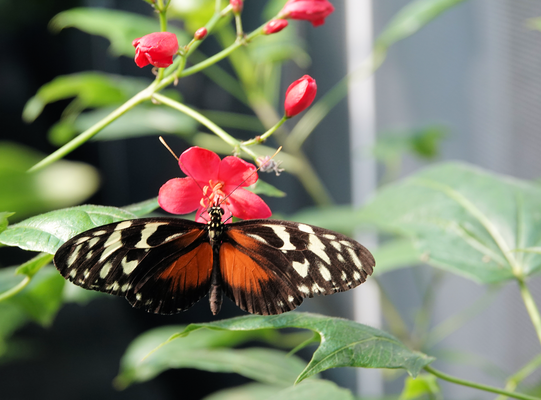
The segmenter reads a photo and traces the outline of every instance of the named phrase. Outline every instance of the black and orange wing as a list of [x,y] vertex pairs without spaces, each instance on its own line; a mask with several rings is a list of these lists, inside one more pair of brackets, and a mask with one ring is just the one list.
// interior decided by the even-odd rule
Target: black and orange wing
[[59,248],[54,257],[54,264],[64,277],[79,286],[124,297],[135,307],[159,314],[171,314],[188,309],[209,292],[213,254],[205,224],[174,218],[143,218],[105,225],[84,232],[69,240]]
[[302,303],[303,298],[319,295],[326,295],[351,289],[363,283],[372,272],[375,265],[375,260],[369,251],[359,243],[339,233],[306,224],[276,220],[248,220],[226,226],[220,253],[220,268],[226,294],[242,309],[251,313],[267,315],[278,314],[292,310]]

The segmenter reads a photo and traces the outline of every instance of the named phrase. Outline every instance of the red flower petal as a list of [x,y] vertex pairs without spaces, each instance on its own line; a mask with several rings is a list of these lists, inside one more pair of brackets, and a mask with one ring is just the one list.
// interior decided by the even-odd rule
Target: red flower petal
[[155,32],[134,40],[132,44],[136,49],[135,63],[140,67],[150,64],[160,68],[165,68],[173,63],[173,57],[177,52],[179,47],[177,38],[175,34],[168,32]]
[[202,192],[196,181],[189,177],[185,178],[177,178],[167,181],[159,190],[158,202],[161,208],[170,213],[177,214],[185,214],[195,211],[200,205],[200,201],[203,196]]
[[[244,187],[253,184],[257,181],[258,177],[255,166],[237,157],[231,156],[226,156],[221,162],[218,175],[218,180],[225,183],[225,185],[233,185],[233,191],[235,187],[240,185]],[[229,192],[225,191],[226,195]]]
[[229,197],[229,203],[228,205],[230,210],[234,216],[243,219],[250,219],[267,218],[271,216],[272,212],[266,203],[257,195],[245,189],[239,188]]
[[[191,147],[181,154],[179,161],[179,165],[182,171],[188,176],[205,185],[209,185],[209,180],[217,181],[221,161],[219,156],[215,153],[209,150],[197,147]],[[199,189],[198,193],[201,197],[201,192]]]

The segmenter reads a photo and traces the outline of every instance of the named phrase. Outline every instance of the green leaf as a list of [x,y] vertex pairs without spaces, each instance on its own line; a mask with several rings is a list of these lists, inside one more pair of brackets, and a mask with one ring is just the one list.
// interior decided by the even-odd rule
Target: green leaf
[[259,179],[256,183],[250,186],[246,187],[246,189],[256,194],[262,194],[271,197],[285,197],[286,193],[280,190],[274,186]]
[[402,268],[418,265],[421,261],[421,255],[410,239],[397,239],[388,241],[382,245],[370,250],[377,261],[377,268],[374,269],[374,275],[379,276],[380,274]]
[[[41,153],[22,145],[10,142],[0,142],[0,186],[2,194],[0,198],[0,210],[7,210],[16,212],[15,218],[20,219],[33,214],[47,211],[56,208],[65,207],[82,202],[98,189],[99,179],[96,169],[87,164],[62,160],[38,172],[30,174],[26,171],[44,157]],[[0,231],[7,216],[3,215],[0,220]]]
[[439,394],[441,391],[437,382],[437,377],[433,375],[427,374],[421,374],[414,379],[411,377],[407,377],[405,381],[405,386],[400,396],[400,400],[409,400],[416,399],[424,395],[428,395],[433,396]]
[[276,393],[276,396],[270,397],[268,399],[295,400],[304,400],[308,399],[313,400],[355,400],[355,398],[349,390],[341,388],[331,381],[312,379],[300,383]]
[[[147,79],[135,78],[109,74],[94,71],[77,73],[69,75],[59,76],[42,86],[34,96],[27,102],[23,111],[23,119],[29,123],[35,120],[41,113],[46,105],[50,103],[69,98],[76,98],[76,102],[70,105],[77,114],[84,109],[90,107],[100,107],[122,103],[146,87],[149,83]],[[70,107],[66,111],[69,113]]]
[[360,211],[359,218],[382,229],[402,233],[415,239],[415,245],[427,263],[482,283],[493,283],[505,281],[517,276],[529,276],[541,269],[541,255],[517,250],[536,246],[541,240],[541,188],[529,182],[493,174],[466,164],[456,163],[446,163],[425,169],[400,182],[389,185],[380,191],[367,206]]
[[0,212],[0,233],[6,229],[9,223],[8,218],[15,214],[12,212]]
[[160,207],[157,200],[157,196],[148,200],[122,207],[124,210],[132,213],[138,217],[141,217],[150,213],[154,211]]
[[[301,372],[306,364],[296,357],[286,357],[286,353],[276,350],[255,348],[238,350],[226,348],[258,339],[264,339],[277,334],[273,331],[266,330],[242,332],[207,330],[200,330],[197,335],[191,335],[186,341],[180,340],[167,343],[168,338],[185,327],[175,326],[168,326],[151,330],[138,337],[129,347],[121,362],[121,371],[115,382],[116,386],[122,388],[134,382],[139,382],[151,379],[163,371],[170,368],[194,368],[217,372],[235,372],[247,377],[269,384],[285,386],[292,384],[297,374]],[[156,351],[150,352],[157,347]],[[160,345],[166,343],[165,347]]]
[[[101,36],[107,38],[111,43],[110,50],[112,54],[133,57],[135,53],[134,47],[132,45],[133,40],[143,36],[160,30],[157,18],[146,17],[138,14],[117,10],[101,8],[74,8],[57,14],[51,21],[50,26],[53,31],[59,31],[68,27],[74,27],[90,34]],[[169,26],[168,31],[176,34],[179,42],[179,44],[188,43],[190,39],[185,32],[173,26]]]
[[6,301],[11,302],[19,307],[33,320],[44,326],[49,326],[52,322],[62,303],[63,292],[63,288],[66,281],[58,272],[54,267],[48,267],[41,270],[39,274],[35,275],[28,286],[20,293]]
[[257,316],[253,315],[208,323],[196,324],[190,324],[185,330],[170,338],[183,337],[196,330],[203,328],[220,329],[245,331],[272,328],[278,329],[287,328],[295,328],[308,329],[318,333],[321,338],[321,342],[308,365],[297,378],[296,383],[330,368],[345,367],[390,368],[404,368],[411,376],[416,376],[422,368],[432,362],[434,359],[421,353],[411,351],[390,334],[352,321],[315,314],[307,313],[290,312],[275,316]]
[[247,384],[232,388],[221,390],[203,398],[203,400],[262,400],[277,395],[275,394],[284,388],[274,385],[270,385],[253,382]]
[[134,214],[119,208],[90,205],[84,205],[71,208],[54,211],[29,218],[19,223],[10,226],[0,234],[0,243],[10,246],[17,246],[25,250],[45,252],[53,255],[63,243],[72,237],[82,232],[95,227],[118,221],[136,218]]
[[[189,137],[197,131],[198,123],[193,119],[170,108],[153,106],[149,107],[142,106],[138,106],[126,113],[123,117],[116,120],[99,132],[92,140],[116,140],[158,134],[174,134],[185,137]],[[82,132],[104,118],[112,112],[113,108],[108,108],[85,112],[78,117],[74,124],[76,131]]]
[[215,0],[190,0],[188,1],[174,1],[170,3],[168,10],[168,17],[182,20],[186,25],[188,31],[193,32],[206,24],[213,15],[215,8]]
[[374,156],[379,160],[384,161],[392,161],[401,157],[404,153],[408,152],[423,160],[432,160],[439,156],[441,143],[447,134],[445,127],[437,125],[434,125],[411,131],[396,133],[382,134],[378,139],[373,151]]
[[441,14],[465,0],[416,0],[409,3],[396,14],[376,40],[376,46],[388,47],[393,44],[410,36],[418,31]]
[[339,232],[351,236],[357,226],[358,228],[360,219],[357,217],[357,213],[351,205],[339,205],[341,206],[320,207],[306,208],[288,217],[288,219],[299,222],[302,222]]
[[25,275],[31,278],[40,270],[46,265],[52,262],[52,255],[45,253],[41,253],[34,257],[30,260],[18,267],[16,273],[18,274]]

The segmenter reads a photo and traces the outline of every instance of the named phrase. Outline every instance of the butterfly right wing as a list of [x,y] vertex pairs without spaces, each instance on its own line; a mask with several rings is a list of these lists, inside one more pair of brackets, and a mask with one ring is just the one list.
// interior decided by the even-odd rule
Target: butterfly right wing
[[54,264],[63,276],[78,286],[125,297],[135,307],[150,312],[162,314],[171,314],[188,309],[209,292],[213,254],[205,224],[174,218],[144,218],[115,223],[98,227],[79,234],[62,245],[54,256]]

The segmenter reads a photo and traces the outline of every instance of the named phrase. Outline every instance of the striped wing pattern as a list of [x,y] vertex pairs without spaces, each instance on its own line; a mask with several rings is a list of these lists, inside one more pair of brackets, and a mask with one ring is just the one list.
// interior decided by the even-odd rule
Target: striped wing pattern
[[[224,279],[227,294],[240,308],[251,313],[262,314],[278,314],[295,309],[302,302],[303,298],[345,291],[360,285],[372,273],[375,261],[372,255],[364,246],[342,234],[310,225],[278,220],[249,220],[229,225],[222,243],[220,266]],[[238,262],[240,253],[253,262]],[[222,251],[226,245],[238,251]]]
[[54,263],[65,278],[81,287],[125,297],[135,307],[159,314],[171,314],[186,310],[210,291],[212,267],[218,268],[219,283],[228,297],[242,309],[251,313],[266,315],[278,314],[295,309],[305,298],[348,290],[361,284],[372,272],[375,262],[369,251],[359,243],[341,234],[305,224],[276,220],[249,220],[221,226],[218,241],[209,240],[210,225],[174,218],[144,218],[101,226],[82,233],[67,241],[55,254]]

